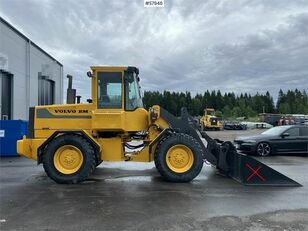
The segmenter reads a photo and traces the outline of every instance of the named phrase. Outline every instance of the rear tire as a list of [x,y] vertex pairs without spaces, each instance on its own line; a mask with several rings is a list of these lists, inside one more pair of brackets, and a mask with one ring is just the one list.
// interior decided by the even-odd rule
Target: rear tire
[[156,168],[164,179],[164,180],[172,182],[188,182],[194,179],[200,172],[203,166],[203,152],[201,147],[199,143],[192,137],[186,134],[180,133],[175,133],[168,136],[161,141],[158,146],[156,150],[154,159]]
[[49,143],[45,150],[45,153],[43,153],[43,166],[47,175],[57,183],[66,184],[73,184],[81,182],[88,178],[93,172],[96,166],[96,159],[94,150],[91,144],[85,139],[79,135],[70,134],[66,134],[56,138]]

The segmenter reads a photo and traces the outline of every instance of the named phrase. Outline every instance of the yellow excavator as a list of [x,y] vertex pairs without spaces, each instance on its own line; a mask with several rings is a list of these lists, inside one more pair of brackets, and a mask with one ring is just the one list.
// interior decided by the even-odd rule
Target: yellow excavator
[[200,119],[200,126],[202,131],[205,130],[221,130],[222,126],[222,124],[216,116],[215,114],[215,110],[212,108],[208,108],[204,109],[204,114]]
[[61,105],[38,106],[29,108],[29,117],[28,136],[17,142],[17,152],[26,157],[36,160],[38,164],[42,163],[47,175],[56,182],[72,184],[84,181],[91,175],[96,167],[103,161],[121,161],[154,162],[158,171],[165,180],[172,182],[188,182],[194,179],[201,171],[204,161],[208,161],[223,174],[231,177],[247,185],[277,185],[298,186],[299,184],[251,157],[238,153],[232,143],[211,139],[206,133],[199,130],[199,126],[183,107],[180,120],[158,105],[154,105],[147,110],[143,106],[139,83],[139,70],[135,67],[105,67],[93,66],[87,74],[92,84],[92,98],[86,103],[75,103],[76,90],[71,88],[72,84],[70,80],[67,97],[69,104]]

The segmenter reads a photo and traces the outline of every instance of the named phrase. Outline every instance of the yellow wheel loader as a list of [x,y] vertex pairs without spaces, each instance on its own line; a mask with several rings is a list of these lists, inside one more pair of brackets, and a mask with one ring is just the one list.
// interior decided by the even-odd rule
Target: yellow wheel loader
[[205,130],[221,130],[222,126],[222,124],[219,120],[215,115],[215,110],[212,108],[208,108],[204,109],[204,114],[200,119],[200,126],[202,131]]
[[[28,136],[17,142],[18,153],[26,157],[36,160],[38,164],[42,163],[47,175],[57,183],[66,183],[70,184],[84,181],[92,174],[97,165],[104,161],[121,161],[154,162],[158,171],[165,180],[172,182],[188,182],[194,179],[200,172],[205,160],[209,162],[222,173],[235,179],[247,185],[299,185],[299,184],[254,159],[243,154],[238,154],[231,142],[223,142],[211,139],[206,133],[198,131],[198,125],[188,113],[186,109],[182,109],[181,119],[177,118],[158,105],[153,106],[148,110],[144,109],[140,92],[138,69],[134,67],[91,67],[91,71],[87,73],[92,83],[92,99],[88,103],[74,104],[76,91],[68,88],[68,100],[71,104],[61,105],[37,106],[29,109],[29,127]],[[138,145],[133,145],[132,141],[139,141]]]

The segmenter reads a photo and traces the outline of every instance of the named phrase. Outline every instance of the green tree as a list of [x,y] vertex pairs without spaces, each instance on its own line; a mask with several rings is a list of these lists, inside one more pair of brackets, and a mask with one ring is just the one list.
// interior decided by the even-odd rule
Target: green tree
[[228,106],[230,105],[225,105],[227,106],[224,106],[223,110],[222,110],[224,118],[228,118],[232,117],[232,111],[230,107]]

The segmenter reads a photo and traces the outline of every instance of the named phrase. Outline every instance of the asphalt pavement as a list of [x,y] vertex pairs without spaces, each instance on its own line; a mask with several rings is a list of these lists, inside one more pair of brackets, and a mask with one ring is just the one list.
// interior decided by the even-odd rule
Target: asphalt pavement
[[37,167],[36,162],[22,157],[16,158],[1,158],[0,166],[0,230],[129,230],[308,230],[308,158],[300,156],[272,156],[258,159],[300,183],[304,187],[263,187],[243,186],[234,180],[218,175],[213,167],[205,164],[201,173],[192,183],[172,183],[164,182],[156,171],[153,163],[135,163],[131,162],[103,163],[99,166],[92,177],[83,183],[76,185],[58,185],[47,177],[41,165]]

